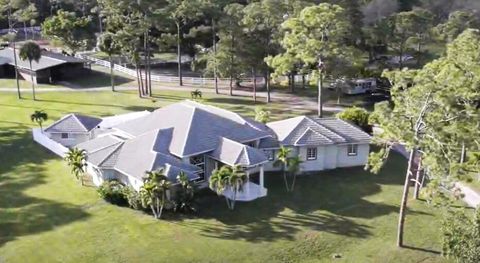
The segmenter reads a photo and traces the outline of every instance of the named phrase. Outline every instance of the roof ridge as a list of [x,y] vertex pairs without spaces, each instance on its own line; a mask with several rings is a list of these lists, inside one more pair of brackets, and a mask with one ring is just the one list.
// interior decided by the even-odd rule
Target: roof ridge
[[111,156],[118,150],[119,150],[120,147],[123,146],[124,142],[121,142],[113,145],[116,145],[116,148],[102,160],[99,164],[100,167],[110,156]]
[[188,122],[187,129],[187,133],[184,140],[182,147],[182,153],[179,155],[183,156],[185,153],[185,148],[187,144],[188,140],[189,137],[190,139],[190,135],[193,119],[194,119],[194,115],[196,111],[196,108],[194,107],[190,107],[192,110],[192,112],[190,116],[189,116],[190,118]]
[[[331,132],[341,138],[346,142],[349,140],[342,135],[330,128],[312,119],[312,121],[316,123],[321,127]],[[319,120],[326,119],[338,119],[340,118],[331,117],[329,118],[318,118]]]
[[[75,113],[71,113],[71,114],[77,121],[81,126],[81,128],[82,126],[87,133],[89,131],[85,125],[80,121]],[[79,114],[79,116],[84,116],[80,114]]]

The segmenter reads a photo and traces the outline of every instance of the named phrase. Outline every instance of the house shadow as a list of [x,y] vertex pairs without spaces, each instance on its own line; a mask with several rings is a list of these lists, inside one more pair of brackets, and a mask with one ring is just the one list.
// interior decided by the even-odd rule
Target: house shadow
[[87,218],[89,215],[78,206],[47,199],[31,196],[28,192],[29,189],[40,185],[46,183],[46,171],[44,167],[44,163],[49,160],[58,157],[50,153],[34,142],[28,130],[15,127],[3,127],[0,131],[0,218],[0,247],[8,242],[23,236],[49,231],[57,227]]
[[[390,204],[380,201],[370,201],[368,197],[380,193],[383,185],[403,185],[403,174],[406,164],[400,156],[393,155],[380,174],[374,175],[362,169],[364,167],[340,169],[297,177],[297,184],[293,192],[286,192],[282,176],[278,173],[267,173],[265,177],[265,184],[268,189],[268,196],[249,202],[237,202],[234,211],[228,210],[225,203],[225,199],[211,192],[206,191],[199,194],[200,211],[198,217],[203,219],[200,224],[197,220],[179,219],[177,223],[194,228],[205,236],[226,239],[243,239],[252,242],[270,241],[279,239],[292,240],[300,231],[309,230],[335,234],[349,237],[364,238],[371,236],[371,226],[359,223],[360,219],[372,219],[398,212],[399,206]],[[408,210],[409,214],[424,214],[426,213]],[[218,222],[208,223],[211,218]]]

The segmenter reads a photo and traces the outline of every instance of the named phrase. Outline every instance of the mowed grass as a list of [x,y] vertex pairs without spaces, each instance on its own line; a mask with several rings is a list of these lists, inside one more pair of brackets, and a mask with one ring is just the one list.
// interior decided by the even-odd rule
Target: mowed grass
[[[42,93],[38,96],[41,101],[17,100],[14,93],[0,93],[0,262],[303,262],[445,262],[438,254],[430,252],[440,250],[440,211],[420,201],[411,201],[407,217],[405,239],[411,249],[397,249],[395,243],[398,207],[406,165],[404,159],[394,154],[380,174],[374,176],[361,168],[341,169],[300,177],[294,193],[286,193],[279,174],[266,174],[267,197],[248,203],[238,203],[234,212],[227,210],[224,199],[206,191],[199,195],[199,214],[191,217],[167,214],[167,219],[158,221],[141,212],[108,204],[99,198],[94,188],[81,186],[76,182],[63,161],[32,141],[30,130],[34,125],[28,117],[36,109],[44,109],[51,118],[47,125],[70,111],[99,116],[131,111],[156,108],[190,97],[188,92],[167,92],[157,91],[154,99],[139,99],[134,92],[102,92]],[[250,98],[205,95],[203,102],[223,107],[251,116],[255,107]],[[274,119],[305,113],[300,110],[290,112],[288,106],[274,103],[267,107],[272,111]],[[333,254],[338,254],[342,258],[332,259]]]

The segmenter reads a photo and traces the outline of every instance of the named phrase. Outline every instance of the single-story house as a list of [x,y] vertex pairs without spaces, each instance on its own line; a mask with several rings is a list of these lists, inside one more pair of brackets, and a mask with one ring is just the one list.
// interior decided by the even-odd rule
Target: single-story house
[[[80,117],[70,114],[45,129],[45,134],[67,146],[73,146],[85,150],[87,154],[87,170],[96,185],[100,185],[105,180],[116,179],[139,190],[143,183],[145,172],[163,168],[166,176],[174,183],[180,171],[184,171],[190,179],[196,183],[198,187],[206,187],[213,171],[224,165],[242,167],[249,179],[235,200],[248,201],[267,195],[267,190],[264,184],[264,171],[278,171],[278,167],[273,165],[279,148],[283,146],[292,149],[291,154],[299,156],[302,161],[301,172],[309,172],[344,167],[365,165],[368,157],[370,136],[354,125],[335,118],[319,118],[302,116],[280,121],[263,124],[223,109],[187,100],[155,110],[150,113],[144,113],[106,129],[101,127],[101,119]],[[59,139],[57,134],[77,132],[81,130],[85,136],[72,137],[76,143]],[[228,191],[224,194],[231,197]]]
[[[35,84],[36,83],[51,83],[59,80],[63,80],[75,77],[82,73],[85,68],[86,60],[74,57],[48,51],[42,51],[42,55],[38,62],[32,60],[32,70],[30,70],[29,61],[20,59],[19,54],[19,48],[16,49],[16,62],[20,76],[27,81],[31,81],[31,75],[33,74]],[[0,51],[0,77],[14,76],[15,72],[15,57],[13,48],[6,48]]]
[[98,126],[102,121],[102,119],[78,114],[68,114],[45,129],[44,132],[49,138],[65,146],[70,147],[75,145],[95,138],[95,131]]

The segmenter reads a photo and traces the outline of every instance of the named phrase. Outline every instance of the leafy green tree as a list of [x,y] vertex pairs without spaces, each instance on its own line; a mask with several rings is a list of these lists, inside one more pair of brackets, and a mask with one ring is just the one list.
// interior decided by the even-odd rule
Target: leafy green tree
[[115,35],[109,32],[106,32],[100,36],[99,40],[99,44],[98,46],[100,50],[108,55],[110,64],[110,68],[111,84],[112,91],[115,91],[115,82],[114,65],[112,57],[116,54],[119,54],[121,49],[120,45],[118,44],[116,38],[115,40]]
[[41,50],[40,46],[34,42],[26,42],[20,49],[19,55],[20,59],[29,61],[30,72],[32,88],[33,100],[36,100],[35,87],[35,83],[34,76],[35,74],[32,67],[32,61],[38,62],[40,60],[42,51]]
[[255,109],[255,120],[264,124],[265,124],[270,121],[271,117],[271,112],[269,111],[264,109],[263,107],[257,106]]
[[465,30],[468,28],[480,28],[480,21],[477,15],[469,11],[455,11],[450,14],[447,21],[443,23],[436,26],[435,28],[442,38],[450,42],[452,41]]
[[456,209],[453,209],[448,211],[447,215],[443,221],[442,229],[443,235],[443,255],[447,257],[455,259],[457,262],[472,263],[480,262],[480,209],[477,209],[473,217],[468,214],[464,211]]
[[130,207],[136,210],[141,210],[143,209],[142,204],[140,193],[136,191],[133,187],[129,186],[124,188],[124,196],[126,199],[129,206]]
[[171,186],[171,184],[168,179],[164,174],[163,168],[159,170],[146,172],[146,176],[144,179],[143,185],[140,190],[140,195],[143,208],[150,208],[156,220],[161,218],[164,207],[168,201],[167,194]]
[[176,34],[177,56],[179,84],[181,87],[183,84],[182,57],[182,47],[183,31],[186,26],[194,19],[202,16],[203,12],[202,1],[196,0],[167,0],[167,6],[163,9],[162,13],[171,19],[175,25],[176,29]]
[[288,171],[293,178],[292,183],[290,187],[290,191],[293,192],[295,185],[297,176],[300,171],[301,165],[303,161],[297,156],[295,156],[288,159]]
[[59,10],[56,15],[48,18],[42,23],[42,35],[50,39],[60,41],[69,52],[74,56],[77,51],[88,48],[88,42],[93,39],[91,30],[88,29],[90,22],[91,22],[89,17],[77,17],[75,13],[61,10]]
[[337,118],[350,122],[360,127],[365,131],[370,132],[371,128],[369,124],[369,116],[370,116],[369,112],[362,108],[360,108],[353,106],[355,107],[348,108],[343,111],[339,113],[336,114]]
[[349,29],[349,23],[346,17],[344,9],[339,6],[326,3],[323,3],[318,5],[306,7],[299,14],[289,18],[282,24],[285,33],[281,43],[286,53],[293,54],[304,66],[309,68],[317,66],[318,88],[318,114],[321,118],[323,114],[323,102],[322,98],[323,82],[324,73],[328,66],[329,61],[343,58],[348,61],[353,51],[348,46],[346,42],[347,36]]
[[226,195],[225,198],[227,203],[227,207],[232,210],[234,209],[237,194],[239,191],[243,191],[243,186],[247,181],[248,179],[245,173],[238,167],[223,166],[219,169],[214,170],[209,180],[209,187],[213,190],[219,195],[222,195],[228,189],[232,191],[233,193],[232,199],[229,199]]
[[45,111],[41,110],[36,110],[32,115],[31,113],[30,118],[32,122],[36,122],[40,127],[43,133],[42,123],[48,119],[48,115]]
[[39,16],[38,15],[37,9],[34,3],[30,3],[30,1],[24,0],[13,0],[15,1],[11,1],[11,2],[16,10],[13,14],[14,19],[20,23],[22,23],[24,28],[24,32],[25,40],[29,39],[28,38],[27,25],[33,25],[37,22],[36,21],[35,19]]
[[480,92],[476,84],[480,76],[480,55],[477,51],[480,47],[480,34],[478,30],[467,30],[448,46],[446,56],[427,64],[422,70],[406,70],[390,72],[385,74],[394,85],[391,90],[392,98],[392,103],[385,102],[376,105],[372,118],[384,131],[374,136],[374,141],[386,146],[381,152],[372,153],[368,163],[371,169],[377,171],[388,154],[389,147],[396,143],[405,144],[410,153],[406,174],[399,217],[397,245],[403,247],[403,233],[410,182],[414,181],[417,185],[419,180],[415,179],[414,172],[418,167],[417,161],[421,150],[421,162],[428,175],[430,182],[428,186],[436,188],[427,192],[438,193],[437,188],[442,187],[449,187],[463,175],[459,172],[467,163],[462,163],[463,148],[473,151],[480,149],[479,143],[470,139],[480,136],[478,128],[480,124],[479,111]]
[[76,148],[71,148],[67,153],[65,157],[65,161],[66,160],[68,165],[71,169],[72,174],[76,177],[76,179],[80,181],[82,186],[84,185],[83,179],[84,173],[85,175],[86,163],[86,152],[87,151]]

